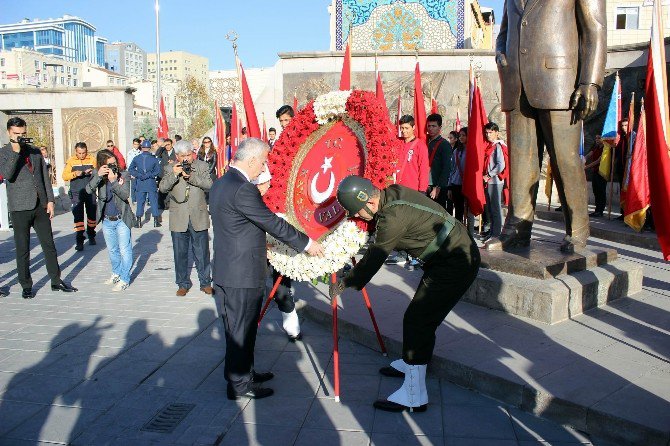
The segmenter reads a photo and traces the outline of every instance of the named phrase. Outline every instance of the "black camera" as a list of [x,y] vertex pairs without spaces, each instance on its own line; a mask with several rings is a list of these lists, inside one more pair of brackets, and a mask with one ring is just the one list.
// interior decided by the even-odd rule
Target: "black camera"
[[181,166],[182,170],[185,175],[190,175],[192,171],[192,167],[191,163],[190,163],[185,160],[180,163],[180,168]]
[[111,173],[112,173],[117,176],[118,176],[119,172],[119,169],[118,164],[114,163],[109,163],[107,165]]
[[18,139],[18,143],[21,145],[33,145],[34,143],[34,142],[33,138],[25,137],[19,137]]

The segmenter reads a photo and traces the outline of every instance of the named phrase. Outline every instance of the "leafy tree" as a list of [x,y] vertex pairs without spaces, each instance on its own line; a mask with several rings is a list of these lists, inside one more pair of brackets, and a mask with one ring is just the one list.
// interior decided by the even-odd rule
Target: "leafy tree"
[[[187,133],[184,138],[190,139],[202,136],[211,126],[211,111],[213,107],[213,102],[205,85],[194,77],[189,75],[184,80],[181,84],[177,92],[177,113],[184,118],[186,125]],[[202,130],[207,122],[209,126],[204,130]]]
[[151,119],[147,115],[141,123],[139,131],[139,135],[135,136],[143,135],[150,140],[156,139],[157,123],[153,123]]

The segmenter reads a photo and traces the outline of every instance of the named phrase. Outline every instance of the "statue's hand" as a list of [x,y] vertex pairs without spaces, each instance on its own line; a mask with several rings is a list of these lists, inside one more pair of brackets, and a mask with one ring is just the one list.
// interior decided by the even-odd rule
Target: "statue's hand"
[[508,66],[506,65],[508,65],[505,54],[503,53],[498,52],[495,57],[496,63],[498,66],[503,68]]
[[576,118],[583,120],[594,113],[598,104],[597,86],[593,84],[580,84],[573,94],[571,99],[570,108],[574,110]]

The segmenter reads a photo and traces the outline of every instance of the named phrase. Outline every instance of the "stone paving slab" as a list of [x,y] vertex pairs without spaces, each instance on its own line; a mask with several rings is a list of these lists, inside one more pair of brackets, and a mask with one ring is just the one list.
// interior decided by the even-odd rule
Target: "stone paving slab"
[[[230,401],[225,396],[223,328],[212,299],[196,291],[181,299],[174,295],[172,256],[167,228],[134,230],[136,264],[132,286],[124,293],[114,293],[101,284],[110,269],[103,241],[81,253],[74,252],[69,213],[54,219],[54,232],[63,272],[81,291],[72,295],[51,292],[39,248],[34,237],[32,254],[37,295],[32,301],[21,300],[16,280],[11,234],[0,233],[0,286],[11,286],[11,296],[0,300],[0,445],[72,444],[77,445],[273,445],[454,445],[522,445],[540,439],[548,444],[606,444],[599,440],[458,386],[434,374],[429,377],[430,409],[424,414],[392,414],[375,411],[370,402],[378,397],[386,397],[400,382],[380,376],[376,371],[390,359],[343,335],[340,339],[342,374],[342,403],[333,401],[331,331],[309,320],[303,320],[303,342],[289,344],[281,328],[281,318],[274,304],[260,327],[256,363],[260,370],[272,370],[277,377],[270,383],[277,395],[263,401]],[[142,427],[162,408],[171,403],[196,404],[192,412],[169,434],[142,431]],[[493,311],[491,317],[463,330],[451,326],[449,336],[455,340],[471,337],[482,327],[500,327],[506,320]],[[397,301],[412,291],[412,274],[385,284]],[[652,332],[666,326],[664,317],[645,319],[645,312],[635,308],[635,320],[647,320],[645,328]],[[630,349],[652,349],[645,343],[651,332],[632,341]],[[646,383],[650,394],[662,387],[663,374]],[[389,305],[389,315],[402,316],[403,306]],[[472,321],[472,311],[458,311],[459,318]],[[386,334],[393,319],[379,320]],[[596,334],[599,340],[622,334]],[[627,400],[626,386],[617,398]],[[517,330],[524,327],[512,322],[505,324]],[[653,347],[660,359],[666,350]],[[606,403],[618,406],[615,398]],[[650,298],[649,305],[659,304]]]
[[[660,253],[594,239],[593,245],[607,245],[618,249],[621,257],[644,268],[645,275],[642,292],[551,326],[460,302],[438,330],[434,358],[430,369],[434,375],[477,390],[525,410],[625,444],[652,444],[667,445],[670,439],[670,309],[670,266],[662,261]],[[402,315],[421,276],[421,271],[409,272],[399,266],[383,267],[367,288],[379,324],[390,352],[399,355],[402,338]],[[341,298],[339,316],[341,333],[372,348],[378,348],[367,311],[359,294],[348,289]],[[300,307],[309,318],[330,328],[332,319],[326,285],[312,286],[299,283],[297,294],[305,301]],[[555,241],[562,237],[562,228],[550,222],[536,222],[534,237]],[[344,363],[341,368],[344,375],[348,365]]]

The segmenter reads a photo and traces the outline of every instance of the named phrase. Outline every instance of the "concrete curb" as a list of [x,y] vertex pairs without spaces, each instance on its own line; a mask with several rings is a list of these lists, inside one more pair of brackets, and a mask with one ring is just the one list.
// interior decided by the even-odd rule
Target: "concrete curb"
[[[446,379],[453,383],[473,390],[547,419],[574,427],[591,435],[621,444],[631,445],[662,446],[670,446],[670,432],[664,432],[563,399],[556,397],[545,391],[498,376],[458,362],[434,355],[428,371],[435,376]],[[338,329],[340,337],[345,337],[375,350],[379,350],[377,339],[372,327],[364,327],[338,317]],[[300,314],[319,324],[328,328],[332,328],[332,314],[304,300],[296,302],[296,307]],[[397,357],[401,355],[402,347],[401,341],[382,335],[385,344],[390,357]]]

